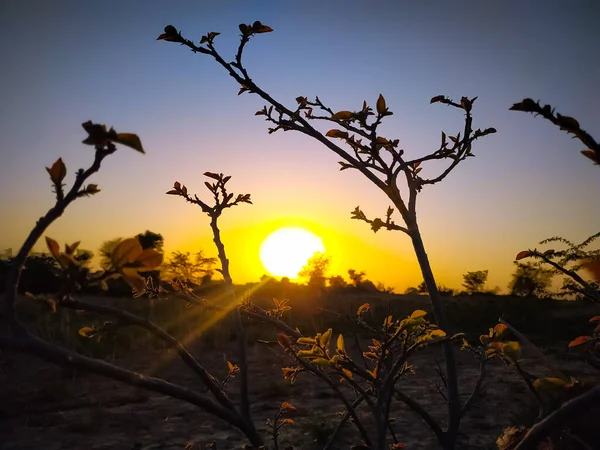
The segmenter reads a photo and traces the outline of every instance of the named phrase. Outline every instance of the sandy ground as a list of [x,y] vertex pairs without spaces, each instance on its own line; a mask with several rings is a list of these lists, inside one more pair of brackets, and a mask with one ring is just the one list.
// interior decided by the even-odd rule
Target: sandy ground
[[[240,432],[189,404],[92,375],[67,373],[64,369],[27,357],[5,354],[0,376],[0,448],[5,450],[116,449],[184,449],[187,445],[194,449],[204,448],[207,443],[216,441],[219,449],[237,449],[246,441]],[[282,401],[289,401],[298,409],[289,415],[296,422],[282,429],[281,448],[291,445],[296,449],[322,449],[324,437],[333,429],[340,417],[335,414],[343,408],[328,388],[304,373],[292,387],[281,376],[282,359],[272,348],[256,343],[249,350],[252,409],[253,417],[261,430],[266,430],[266,420],[273,417]],[[483,393],[463,421],[459,449],[492,449],[496,438],[524,408],[529,398],[523,383],[510,369],[498,362],[489,366]],[[400,385],[405,392],[415,398],[437,419],[444,420],[446,404],[435,387],[440,378],[436,375],[434,359],[440,356],[437,350],[428,350],[412,359],[416,374],[402,380]],[[203,389],[195,375],[172,354],[156,351],[118,362],[123,366],[162,377],[185,386]],[[417,416],[404,406],[393,411],[395,435],[410,449],[438,449],[431,431]],[[205,352],[192,348],[192,353],[208,368],[214,368],[217,376],[225,375],[225,358],[235,361],[233,344],[229,350]],[[463,394],[465,399],[478,374],[477,361],[470,355],[460,351],[459,365]],[[353,425],[346,425],[337,448],[346,449],[359,440]],[[571,373],[586,372],[586,365],[567,354],[568,360],[560,363]],[[235,402],[237,396],[237,380],[232,380],[226,389]]]

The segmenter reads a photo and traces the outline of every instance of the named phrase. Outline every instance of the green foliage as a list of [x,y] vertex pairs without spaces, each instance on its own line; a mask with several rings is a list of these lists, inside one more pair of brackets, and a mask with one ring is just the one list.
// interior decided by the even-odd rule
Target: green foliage
[[464,281],[463,286],[468,294],[474,294],[482,291],[483,287],[487,280],[488,274],[488,270],[481,271],[474,271],[468,272],[462,276]]

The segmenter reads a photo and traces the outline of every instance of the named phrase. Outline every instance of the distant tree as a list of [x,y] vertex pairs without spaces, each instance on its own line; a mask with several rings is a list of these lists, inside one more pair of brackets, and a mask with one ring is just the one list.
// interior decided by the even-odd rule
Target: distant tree
[[394,289],[394,288],[390,286],[386,286],[385,284],[381,282],[377,282],[376,287],[377,290],[381,292],[386,293],[393,294],[395,290]]
[[487,280],[488,274],[488,270],[481,271],[476,271],[468,272],[463,275],[464,282],[463,286],[468,294],[474,294],[482,291],[482,289],[485,284]]
[[[418,293],[427,293],[428,291],[427,287],[424,281],[418,285],[416,289]],[[439,287],[438,288],[439,290]]]
[[140,243],[143,249],[151,248],[157,250],[160,254],[163,251],[164,239],[162,235],[158,233],[155,233],[147,229],[146,231],[135,236],[135,237]]
[[357,271],[353,269],[349,269],[348,272],[349,277],[353,286],[355,287],[359,287],[364,281],[366,276],[366,273],[362,271],[361,272],[357,272]]
[[326,275],[329,269],[330,263],[330,258],[323,253],[317,251],[307,262],[300,272],[298,274],[299,277],[304,278],[308,278],[308,285],[312,287],[324,288],[328,277]]
[[514,263],[516,267],[511,280],[508,286],[512,295],[526,297],[544,297],[548,296],[548,289],[554,276],[553,270],[546,269],[535,263],[523,263],[516,261]]
[[206,257],[203,250],[199,250],[194,256],[189,252],[176,251],[172,253],[169,259],[163,263],[162,268],[167,277],[172,279],[177,278],[187,283],[201,284],[206,281],[206,276],[211,276],[214,272],[213,266],[217,263],[217,258],[213,257]]
[[100,263],[101,268],[107,270],[110,266],[110,256],[115,247],[123,241],[123,238],[119,237],[110,240],[104,241],[99,249],[99,253],[101,258]]
[[419,292],[417,288],[413,287],[409,287],[404,291],[404,295],[412,295],[419,294]]
[[330,288],[335,289],[342,289],[348,286],[348,284],[343,277],[339,275],[335,275],[335,276],[330,277],[328,281],[329,285]]

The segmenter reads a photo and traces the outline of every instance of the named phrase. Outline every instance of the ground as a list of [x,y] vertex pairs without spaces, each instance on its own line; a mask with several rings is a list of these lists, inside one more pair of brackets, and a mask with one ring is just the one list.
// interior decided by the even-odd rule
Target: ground
[[[122,385],[118,382],[86,374],[68,372],[64,369],[23,356],[4,354],[0,382],[2,399],[0,403],[0,448],[5,450],[116,449],[184,449],[187,445],[194,449],[204,448],[207,443],[215,440],[219,449],[238,449],[245,441],[241,433],[191,405],[159,395]],[[249,348],[250,384],[253,417],[261,430],[266,430],[266,420],[273,417],[283,400],[291,403],[298,409],[289,415],[295,422],[282,430],[280,449],[292,444],[297,449],[322,449],[324,440],[339,418],[335,413],[343,409],[330,391],[308,375],[301,376],[293,387],[283,381],[281,374],[282,359],[275,347],[255,343]],[[461,429],[459,449],[492,449],[497,436],[522,412],[530,400],[523,383],[510,368],[497,361],[489,367],[482,395],[464,419]],[[404,379],[400,385],[405,392],[415,398],[436,418],[444,419],[445,402],[437,390],[436,357],[441,360],[439,350],[428,350],[412,360],[416,374]],[[203,390],[198,380],[176,356],[166,351],[155,351],[116,362],[129,368]],[[432,434],[424,423],[408,409],[402,408],[393,412],[395,435],[409,449],[438,449]],[[191,351],[208,368],[225,367],[225,359],[235,360],[233,346],[207,352],[192,346]],[[459,352],[459,368],[465,399],[478,374],[477,362],[470,354]],[[552,352],[562,368],[568,367],[568,373],[585,373],[587,366],[562,348]],[[352,425],[347,425],[337,448],[348,448],[357,441],[357,435]],[[228,386],[230,395],[235,401],[237,384],[235,379]]]

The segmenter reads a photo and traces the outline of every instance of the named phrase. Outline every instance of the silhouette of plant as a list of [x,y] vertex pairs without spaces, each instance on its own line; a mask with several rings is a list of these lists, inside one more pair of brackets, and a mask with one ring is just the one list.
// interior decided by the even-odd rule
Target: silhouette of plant
[[[429,103],[441,103],[459,110],[465,114],[464,128],[454,135],[441,134],[441,142],[438,149],[422,157],[411,159],[404,157],[404,150],[399,148],[399,140],[379,135],[378,128],[384,118],[392,114],[382,94],[377,98],[375,110],[365,101],[360,109],[335,111],[317,96],[313,101],[304,96],[297,96],[295,106],[287,107],[258,86],[250,76],[242,61],[244,48],[251,38],[259,34],[273,32],[272,28],[257,21],[250,25],[240,23],[241,39],[233,62],[227,62],[215,48],[215,38],[221,33],[211,32],[201,37],[199,45],[183,37],[174,26],[168,25],[157,39],[180,44],[187,47],[193,52],[211,56],[241,86],[238,95],[246,92],[256,94],[268,103],[255,114],[264,117],[271,125],[269,133],[294,130],[313,138],[342,158],[340,170],[355,169],[361,173],[384,193],[396,208],[388,207],[384,218],[369,219],[357,206],[352,213],[352,218],[368,222],[375,233],[381,228],[402,231],[410,237],[428,290],[435,319],[441,329],[448,330],[448,325],[433,273],[425,249],[417,221],[416,204],[418,194],[424,187],[440,182],[456,168],[459,163],[473,156],[473,143],[478,139],[496,132],[495,128],[472,129],[472,108],[476,98],[463,97],[457,102],[442,95],[434,96]],[[444,448],[454,448],[461,419],[457,371],[453,347],[449,341],[443,344],[448,395],[448,427],[446,431]],[[423,166],[430,161],[448,162],[446,168],[436,175],[427,178],[422,174]],[[335,126],[324,134],[314,127],[311,123],[328,123]],[[397,225],[392,217],[397,209],[405,225]],[[406,195],[401,194],[402,179],[406,185]],[[379,442],[377,448],[383,448]]]
[[487,280],[488,274],[488,270],[481,271],[474,271],[468,272],[462,276],[464,281],[463,286],[468,294],[474,294],[482,291],[483,287]]

